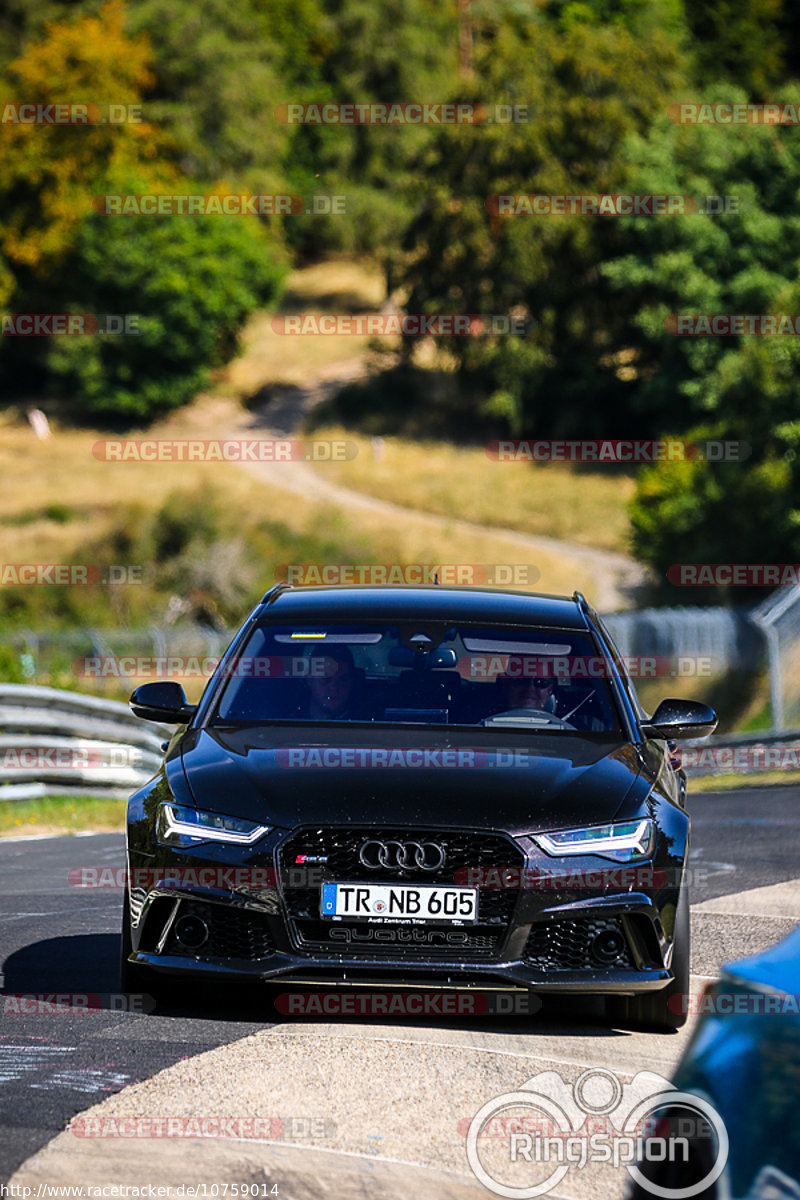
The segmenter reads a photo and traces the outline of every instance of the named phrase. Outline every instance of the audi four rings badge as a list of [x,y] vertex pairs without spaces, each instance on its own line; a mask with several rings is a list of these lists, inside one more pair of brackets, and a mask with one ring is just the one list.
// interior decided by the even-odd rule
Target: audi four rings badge
[[443,848],[436,843],[409,841],[410,842],[367,840],[359,847],[359,860],[367,869],[393,868],[403,870],[417,869],[431,872],[439,870],[444,864],[446,856]]

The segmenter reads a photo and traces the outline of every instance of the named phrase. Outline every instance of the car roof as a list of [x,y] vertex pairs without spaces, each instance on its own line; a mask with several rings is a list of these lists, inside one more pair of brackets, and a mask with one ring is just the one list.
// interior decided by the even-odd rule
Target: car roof
[[433,621],[542,627],[586,632],[588,606],[579,592],[572,597],[509,591],[492,588],[477,588],[407,585],[388,586],[372,585],[295,587],[287,584],[278,584],[265,595],[258,611],[259,616],[269,614],[271,619],[294,621],[322,618],[341,620]]

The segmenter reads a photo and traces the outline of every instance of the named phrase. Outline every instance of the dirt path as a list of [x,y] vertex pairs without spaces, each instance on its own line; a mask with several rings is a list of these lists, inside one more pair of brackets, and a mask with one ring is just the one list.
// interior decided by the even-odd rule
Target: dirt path
[[[557,557],[591,573],[593,602],[600,611],[607,612],[630,607],[636,592],[647,580],[646,570],[639,564],[622,554],[583,546],[547,536],[529,534],[434,514],[388,501],[329,482],[323,473],[302,462],[290,463],[261,462],[242,464],[251,474],[277,488],[353,512],[382,517],[388,522],[406,522],[410,519],[430,529],[447,530],[450,536],[491,534],[511,552],[535,559],[539,556]],[[273,389],[267,403],[250,411],[242,410],[226,428],[226,437],[287,437],[297,433],[309,412],[346,384],[366,374],[364,360],[356,358],[324,368],[305,386],[287,386]]]

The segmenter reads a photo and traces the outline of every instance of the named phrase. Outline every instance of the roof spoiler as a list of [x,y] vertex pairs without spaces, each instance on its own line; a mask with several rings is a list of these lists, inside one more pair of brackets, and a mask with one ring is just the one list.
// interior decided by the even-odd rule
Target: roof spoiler
[[268,605],[272,603],[285,591],[293,589],[293,585],[285,581],[281,581],[272,586],[264,595],[261,600],[261,605]]

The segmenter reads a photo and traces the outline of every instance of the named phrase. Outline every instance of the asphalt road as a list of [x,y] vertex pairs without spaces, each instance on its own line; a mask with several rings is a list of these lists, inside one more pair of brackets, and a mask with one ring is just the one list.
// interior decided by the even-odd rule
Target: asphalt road
[[[166,1015],[131,1013],[104,1007],[81,1014],[48,1012],[32,1015],[14,1011],[13,997],[21,993],[77,993],[103,997],[104,1005],[113,1004],[116,992],[121,892],[112,888],[78,889],[69,885],[70,872],[84,866],[121,867],[123,859],[120,835],[0,842],[0,952],[3,974],[0,1011],[0,1178],[6,1181],[18,1165],[60,1132],[75,1114],[172,1064],[269,1028],[272,1013],[260,988],[230,994],[211,989],[195,993],[184,1010]],[[699,796],[690,803],[693,820],[693,904],[798,878],[799,788],[775,787]],[[713,976],[720,962],[757,950],[784,935],[793,922],[775,917],[724,915],[703,911],[693,914],[692,974]],[[590,1064],[606,1032],[599,1017],[592,1023],[591,1001],[560,1002],[556,1014],[545,1007],[537,1019],[539,1033],[553,1032],[571,1043],[570,1054]],[[510,1052],[520,1044],[520,1019],[457,1025],[481,1038],[488,1034],[500,1053],[505,1038]],[[398,1034],[396,1019],[375,1032],[380,1037]],[[437,1022],[436,1037],[450,1036],[447,1024]],[[414,1037],[426,1036],[416,1021]]]

